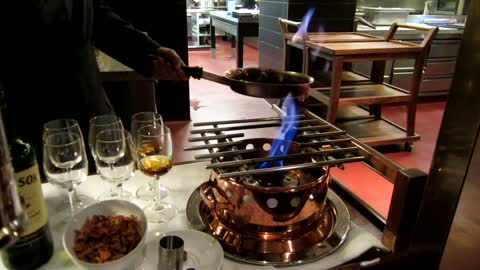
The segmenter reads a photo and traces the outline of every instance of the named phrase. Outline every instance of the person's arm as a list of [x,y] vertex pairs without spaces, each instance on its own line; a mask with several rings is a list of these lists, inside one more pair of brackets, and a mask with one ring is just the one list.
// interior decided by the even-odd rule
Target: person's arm
[[144,33],[138,30],[131,24],[120,17],[107,5],[101,0],[94,0],[94,38],[96,47],[112,57],[130,67],[144,76],[159,79],[186,79],[185,75],[179,68],[183,63],[182,61],[174,51],[168,48],[162,47],[156,42]]

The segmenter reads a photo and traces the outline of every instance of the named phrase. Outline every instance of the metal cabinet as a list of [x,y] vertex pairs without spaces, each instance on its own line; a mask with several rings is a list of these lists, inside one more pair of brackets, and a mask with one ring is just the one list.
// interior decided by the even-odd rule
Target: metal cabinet
[[[420,88],[420,96],[446,96],[450,89],[452,83],[453,75],[455,71],[456,59],[459,51],[461,39],[456,38],[452,39],[448,38],[443,39],[440,34],[432,43],[426,64]],[[392,84],[403,89],[409,90],[411,88],[414,68],[414,60],[399,60],[387,63],[385,70],[384,82]],[[369,74],[371,67],[371,63],[353,63],[353,70],[362,74]],[[407,41],[420,43],[420,40],[409,40]]]
[[[460,40],[434,40],[430,49],[426,64],[420,89],[420,95],[424,96],[439,95],[446,95],[451,87],[453,76],[455,70],[456,60],[460,46]],[[413,71],[413,61],[399,61],[393,64],[389,78],[389,82],[394,85],[408,90],[411,86]]]
[[190,15],[190,24],[189,26],[191,30],[191,39],[189,39],[189,43],[188,48],[207,48],[210,46],[208,42],[210,35],[209,30],[210,32],[210,25],[209,11],[204,9],[197,9],[199,10],[192,9],[187,10],[187,14]]

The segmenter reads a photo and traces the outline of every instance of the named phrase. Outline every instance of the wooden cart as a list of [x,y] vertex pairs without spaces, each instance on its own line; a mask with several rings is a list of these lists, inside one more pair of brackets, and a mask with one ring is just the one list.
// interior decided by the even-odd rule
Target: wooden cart
[[[404,24],[393,24],[384,38],[372,36],[354,32],[344,33],[307,33],[300,39],[294,40],[294,35],[288,31],[288,21],[280,20],[280,24],[286,41],[286,46],[296,46],[303,50],[303,72],[309,73],[309,64],[311,56],[323,58],[331,63],[331,72],[326,80],[329,85],[321,85],[311,91],[311,96],[322,104],[326,105],[326,120],[344,129],[351,135],[370,145],[380,145],[404,143],[407,150],[411,150],[413,142],[420,139],[419,135],[415,133],[415,118],[419,89],[426,58],[432,41],[438,31],[438,27],[428,27]],[[383,82],[386,60],[415,59],[415,66],[411,88],[407,90]],[[382,117],[381,112],[381,104],[390,104],[407,105],[407,124],[404,128]],[[398,27],[408,28],[427,32],[421,44],[417,44],[393,39]],[[373,61],[372,69],[369,77],[364,76],[344,69],[346,63],[357,62],[361,61]],[[286,55],[286,68],[288,69],[288,55]],[[340,107],[347,109],[339,112]]]

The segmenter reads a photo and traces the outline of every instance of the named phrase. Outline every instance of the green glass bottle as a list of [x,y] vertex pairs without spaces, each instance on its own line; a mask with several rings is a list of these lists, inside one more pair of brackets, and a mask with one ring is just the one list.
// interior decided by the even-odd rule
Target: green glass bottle
[[34,149],[31,145],[16,137],[9,137],[10,153],[17,183],[17,188],[22,206],[27,214],[27,223],[19,240],[13,245],[1,251],[3,263],[10,269],[20,270],[35,269],[46,263],[52,257],[54,245],[48,223],[48,217],[46,203],[43,196],[41,185],[41,179]]

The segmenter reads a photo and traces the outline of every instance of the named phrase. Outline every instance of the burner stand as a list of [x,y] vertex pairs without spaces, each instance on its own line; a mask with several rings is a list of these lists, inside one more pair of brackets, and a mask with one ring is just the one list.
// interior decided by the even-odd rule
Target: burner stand
[[[308,232],[304,235],[300,235],[294,239],[288,240],[283,240],[286,247],[293,242],[299,242],[308,243],[300,249],[288,249],[277,251],[270,251],[265,247],[273,246],[271,242],[276,240],[261,238],[254,238],[250,236],[240,235],[234,231],[230,230],[214,217],[211,211],[202,200],[200,196],[200,188],[197,188],[191,195],[187,203],[186,211],[188,221],[193,228],[208,233],[217,239],[223,247],[226,256],[230,258],[241,262],[259,265],[284,266],[300,265],[318,260],[330,254],[343,244],[350,228],[350,215],[346,206],[340,198],[333,191],[329,190],[327,194],[325,209],[326,214],[317,227]],[[253,248],[249,249],[242,248],[242,243]],[[309,243],[311,239],[319,239],[319,241],[314,243]],[[254,245],[247,245],[251,243]]]

